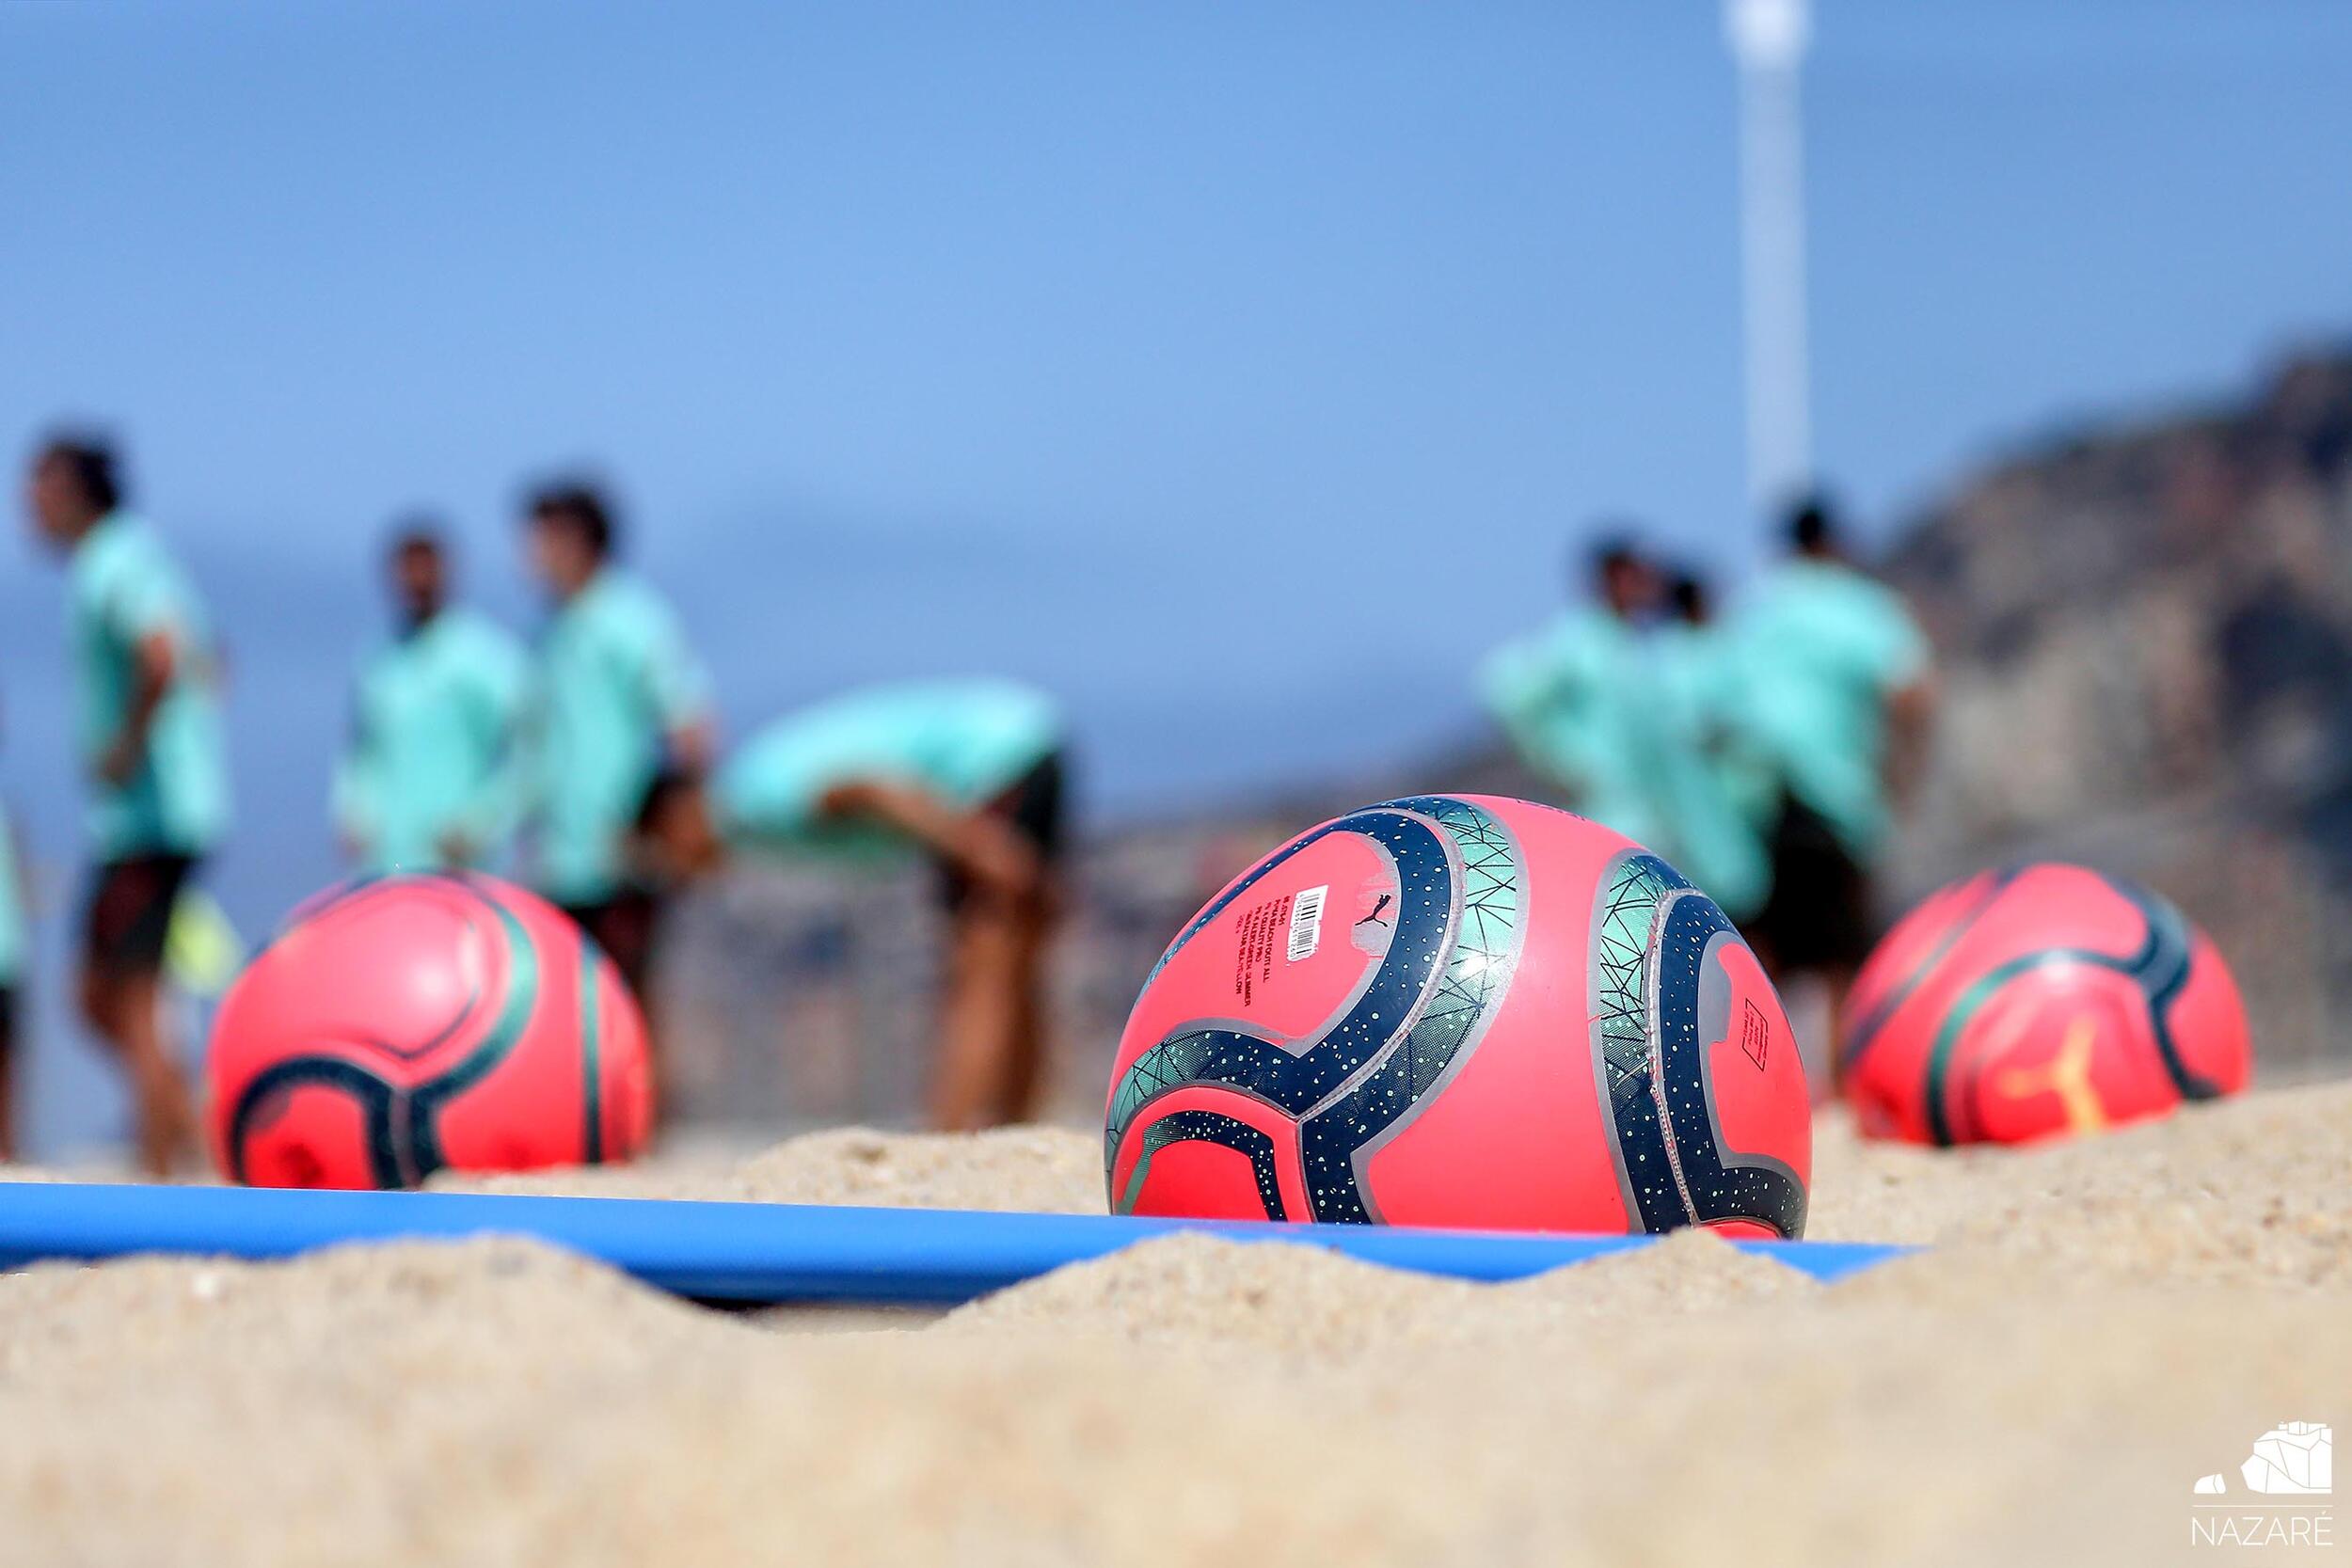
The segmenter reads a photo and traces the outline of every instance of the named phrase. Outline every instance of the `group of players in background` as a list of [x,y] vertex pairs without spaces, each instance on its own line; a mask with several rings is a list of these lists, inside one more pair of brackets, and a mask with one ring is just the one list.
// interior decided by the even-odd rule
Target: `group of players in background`
[[[1031,1111],[1041,1066],[1041,975],[1063,834],[1064,722],[1050,698],[1009,681],[956,678],[854,690],[771,723],[722,760],[711,685],[680,618],[658,591],[625,566],[612,506],[592,483],[540,486],[520,508],[526,556],[549,607],[534,646],[457,600],[449,545],[430,522],[403,524],[388,550],[392,626],[364,657],[354,692],[351,735],[335,772],[332,813],[352,863],[369,874],[519,868],[601,945],[644,1004],[665,894],[739,852],[764,849],[865,866],[918,852],[936,864],[950,942],[930,1116],[946,1129],[1024,1119]],[[47,440],[31,460],[25,505],[40,539],[64,562],[91,867],[78,965],[80,1014],[119,1061],[132,1092],[139,1162],[158,1175],[181,1168],[193,1151],[191,1098],[161,994],[166,951],[183,892],[230,832],[230,795],[218,651],[204,602],[160,531],[134,511],[115,451],[102,439],[74,436]],[[0,863],[0,1160],[13,1156],[13,1022],[25,947],[17,872]]]
[[1586,594],[1549,626],[1495,652],[1480,671],[1481,696],[1524,761],[1556,786],[1565,804],[1661,854],[1725,910],[1778,980],[1803,974],[1822,982],[1829,1015],[1822,1039],[1836,1039],[1843,998],[1874,937],[1869,871],[1919,771],[1933,698],[1929,643],[1899,594],[1851,562],[1836,518],[1817,498],[1790,511],[1781,558],[1720,618],[1701,578],[1663,567],[1629,537],[1607,538],[1591,551]]
[[[599,942],[650,1013],[652,972],[666,895],[746,851],[814,857],[849,870],[923,856],[933,863],[949,932],[930,1118],[949,1130],[1023,1119],[1033,1110],[1043,1055],[1042,973],[1065,840],[1066,725],[1051,697],[1009,680],[960,678],[856,689],[773,721],[722,757],[711,683],[681,619],[657,589],[627,568],[612,505],[594,484],[567,481],[534,489],[519,510],[525,554],[548,607],[533,643],[458,599],[449,542],[429,519],[397,526],[385,557],[392,625],[362,658],[330,811],[353,865],[371,874],[515,868]],[[1724,906],[1782,973],[1814,971],[1842,991],[1869,938],[1866,873],[1916,756],[1929,694],[1926,643],[1894,594],[1845,562],[1833,520],[1816,504],[1793,518],[1789,554],[1720,626],[1695,579],[1670,578],[1629,541],[1594,552],[1590,600],[1494,655],[1480,674],[1484,698],[1521,754],[1569,805],[1663,854]],[[116,451],[101,438],[66,435],[40,445],[29,466],[25,506],[39,536],[64,562],[91,866],[78,963],[79,1012],[119,1061],[132,1092],[139,1162],[156,1174],[180,1169],[192,1151],[193,1107],[161,992],[167,945],[183,892],[230,831],[230,794],[217,646],[203,601],[162,534],[132,507]],[[0,823],[0,1161],[14,1157],[14,1025],[27,945],[11,836]]]

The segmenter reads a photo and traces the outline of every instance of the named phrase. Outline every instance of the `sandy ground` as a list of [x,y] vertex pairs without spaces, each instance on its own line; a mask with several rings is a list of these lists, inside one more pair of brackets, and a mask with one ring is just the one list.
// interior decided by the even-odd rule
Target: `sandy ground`
[[[1716,1564],[2216,1562],[2250,1549],[2192,1544],[2193,1481],[2236,1468],[2253,1438],[2284,1420],[2352,1421],[2352,1085],[2272,1093],[2074,1148],[1965,1156],[1859,1146],[1838,1122],[1822,1129],[1812,1234],[1935,1243],[1934,1250],[1830,1288],[1699,1235],[1502,1288],[1395,1275],[1308,1250],[1177,1239],[1062,1272],[948,1315],[716,1313],[679,1304],[577,1259],[516,1242],[346,1250],[283,1266],[149,1260],[0,1276],[0,1563],[336,1564],[1089,1563]],[[835,1132],[797,1139],[737,1166],[688,1164],[499,1182],[505,1189],[1099,1211],[1099,1144],[1086,1132],[1029,1130],[962,1139]],[[2337,1560],[2344,1532],[2332,1549],[2264,1548],[2264,1560]]]

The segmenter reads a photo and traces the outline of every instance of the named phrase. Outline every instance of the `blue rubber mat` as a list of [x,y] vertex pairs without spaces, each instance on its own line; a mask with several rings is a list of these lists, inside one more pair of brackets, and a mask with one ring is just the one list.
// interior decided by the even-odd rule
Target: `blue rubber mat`
[[[703,1301],[949,1304],[966,1301],[1073,1262],[1102,1257],[1144,1239],[1182,1232],[1320,1246],[1371,1263],[1473,1281],[1507,1281],[1655,1243],[1657,1237],[1566,1235],[805,1205],[392,1192],[342,1192],[93,1184],[0,1183],[0,1267],[154,1253],[277,1259],[340,1243],[501,1234],[532,1238],[590,1256],[666,1291]],[[1733,1245],[1832,1281],[1910,1250],[1863,1243],[1740,1242]]]

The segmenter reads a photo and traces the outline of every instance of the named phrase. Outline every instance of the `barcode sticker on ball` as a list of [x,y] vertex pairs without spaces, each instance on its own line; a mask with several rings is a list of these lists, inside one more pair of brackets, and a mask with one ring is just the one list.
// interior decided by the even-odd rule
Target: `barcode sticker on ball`
[[1321,921],[1329,887],[1323,885],[1302,891],[1296,897],[1292,910],[1287,944],[1287,961],[1295,962],[1313,956],[1319,945]]

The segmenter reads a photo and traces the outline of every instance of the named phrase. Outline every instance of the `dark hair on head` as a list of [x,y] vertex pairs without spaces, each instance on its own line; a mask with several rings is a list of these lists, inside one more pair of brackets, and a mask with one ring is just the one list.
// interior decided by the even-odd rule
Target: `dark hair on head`
[[114,511],[121,504],[123,494],[118,453],[112,442],[98,435],[87,432],[60,432],[49,437],[40,447],[38,465],[58,464],[68,467],[87,500],[103,514]]
[[534,524],[568,529],[580,538],[600,560],[612,554],[615,547],[616,528],[607,499],[597,487],[585,482],[568,481],[545,485],[532,492],[528,504],[528,515]]
[[438,518],[429,514],[419,513],[405,516],[396,522],[389,532],[387,555],[396,558],[414,553],[427,553],[442,557],[448,553],[444,530]]
[[1599,578],[1617,569],[1641,563],[1645,558],[1630,531],[1610,529],[1600,533],[1585,549],[1582,559],[1583,569],[1594,578]]
[[1694,624],[1704,619],[1709,608],[1709,593],[1705,580],[1697,573],[1688,570],[1678,570],[1673,574],[1666,592],[1666,601],[1676,616]]
[[1817,492],[1802,499],[1789,511],[1787,523],[1788,542],[1799,551],[1815,552],[1836,547],[1842,541],[1842,531],[1835,507],[1827,496]]
[[665,764],[648,783],[641,799],[634,819],[635,833],[642,837],[653,833],[663,811],[683,794],[699,786],[702,782],[698,774],[672,764]]

